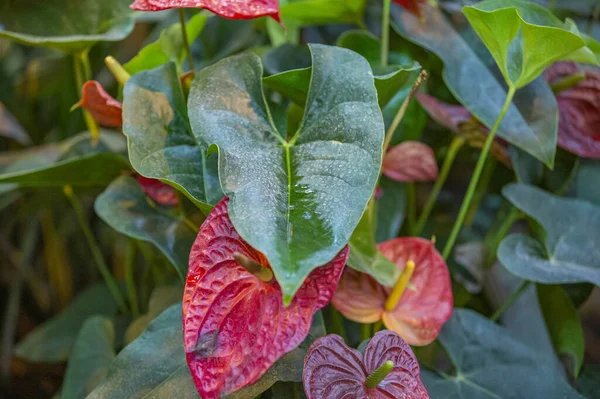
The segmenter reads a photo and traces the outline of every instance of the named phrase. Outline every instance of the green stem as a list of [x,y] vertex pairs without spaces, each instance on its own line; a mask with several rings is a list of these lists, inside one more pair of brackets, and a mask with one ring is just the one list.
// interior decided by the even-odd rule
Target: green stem
[[381,47],[381,62],[382,66],[387,66],[388,62],[389,44],[390,18],[391,0],[383,0],[382,21],[381,30],[382,28]]
[[92,75],[91,66],[89,59],[89,50],[84,50],[79,54],[79,58],[82,66],[83,68],[83,76],[86,81],[92,79]]
[[79,224],[82,229],[93,257],[103,278],[107,285],[110,292],[122,313],[127,313],[126,303],[107,265],[104,260],[101,250],[93,234],[81,204],[73,191],[71,186],[65,185],[63,190],[75,211]]
[[419,236],[422,232],[443,186],[446,180],[450,170],[459,151],[462,147],[464,143],[464,139],[456,135],[450,145],[443,164],[439,175],[426,202],[423,210],[420,216],[416,227],[414,233],[415,236]]
[[183,8],[179,8],[179,13],[181,28],[182,37],[186,51],[188,60],[189,68],[192,72],[195,68],[191,51],[188,37],[186,29],[186,22],[185,13]]
[[[82,97],[82,88],[85,82],[86,81],[91,79],[91,69],[88,56],[86,50],[80,54],[73,56],[75,77],[79,97]],[[98,125],[90,113],[86,109],[82,108],[83,115],[85,123],[94,143],[98,141],[100,133]]]
[[443,258],[446,260],[450,254],[457,238],[463,223],[479,181],[488,154],[498,129],[508,110],[517,88],[510,86],[503,106],[499,115],[490,131],[478,160],[464,199],[463,200],[458,216],[443,251]]
[[125,256],[125,275],[128,298],[132,313],[133,317],[138,317],[140,313],[139,308],[136,289],[134,273],[134,266],[136,254],[136,247],[135,243],[133,239],[129,239],[127,243],[126,251]]
[[554,94],[556,94],[574,87],[575,86],[585,79],[585,72],[580,72],[575,74],[568,76],[552,84],[551,88]]
[[347,340],[345,329],[343,323],[343,319],[341,313],[331,305],[330,306],[331,328],[331,333],[336,334],[340,336],[345,340]]
[[394,368],[394,362],[389,360],[385,362],[368,376],[365,381],[365,386],[369,389],[373,389],[377,387]]
[[372,330],[371,325],[370,323],[364,323],[366,324],[361,324],[361,341],[371,338],[371,334]]
[[531,283],[530,281],[524,281],[509,297],[495,313],[491,316],[490,320],[495,322],[499,319],[506,310],[510,308],[523,293],[527,289]]
[[382,329],[383,325],[382,319],[379,320],[373,324],[372,333],[373,336]]
[[487,192],[488,187],[496,167],[497,163],[494,158],[489,158],[491,159],[487,159],[473,198],[466,216],[465,218],[464,225],[471,226],[475,217],[481,202],[485,196]]
[[415,184],[411,182],[412,183],[406,183],[407,202],[407,206],[406,210],[407,214],[407,229],[410,236],[414,235],[416,218],[416,195]]

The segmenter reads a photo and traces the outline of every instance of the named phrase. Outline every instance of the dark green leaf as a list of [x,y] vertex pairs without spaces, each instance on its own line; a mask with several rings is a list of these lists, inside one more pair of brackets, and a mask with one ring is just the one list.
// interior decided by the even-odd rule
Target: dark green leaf
[[261,87],[262,67],[258,57],[248,54],[229,58],[198,72],[193,82],[189,98],[190,118],[193,130],[198,139],[219,147],[219,175],[224,192],[229,198],[229,215],[239,234],[253,247],[265,254],[282,288],[285,302],[289,302],[310,271],[332,259],[346,244],[359,221],[373,190],[379,172],[384,129],[369,65],[363,58],[349,50],[313,44],[311,50],[313,59],[312,78],[303,120],[299,129],[288,143],[276,131],[265,102]]
[[[428,23],[422,24],[417,17],[397,7],[393,9],[394,29],[402,36],[432,51],[444,61],[443,80],[454,96],[474,115],[488,127],[492,126],[499,114],[507,92],[469,45],[453,28],[438,8],[428,7],[423,14]],[[558,117],[555,97],[548,85],[541,78],[518,91],[514,103],[510,107],[498,131],[498,135],[518,147],[531,154],[549,166],[552,167],[556,146]]]
[[94,315],[100,315],[110,318],[117,313],[117,306],[105,285],[95,285],[80,293],[71,304],[58,315],[42,324],[26,336],[16,347],[16,356],[32,362],[58,362],[67,360],[82,325],[87,318]]
[[131,0],[105,0],[101,1],[93,0],[46,0],[42,1],[30,0],[0,0],[0,37],[6,37],[27,45],[50,47],[69,52],[76,53],[87,49],[99,41],[118,41],[127,37],[134,27],[132,12],[128,7]]
[[104,186],[117,176],[130,169],[128,162],[120,153],[125,150],[124,140],[121,136],[109,131],[101,130],[100,143],[94,144],[88,132],[82,133],[61,143],[48,145],[6,154],[0,155],[0,183],[16,183],[24,187],[61,187],[67,184],[74,186]]
[[115,332],[112,320],[99,316],[94,316],[87,319],[81,328],[70,355],[60,395],[60,399],[76,399],[85,398],[105,376],[109,365],[116,355],[114,350]]
[[600,397],[600,365],[596,364],[586,364],[583,369],[579,379],[577,381],[577,386],[579,387],[580,391],[586,398],[593,399]]
[[557,399],[577,399],[582,398],[551,365],[553,361],[513,337],[510,332],[471,310],[463,309],[455,309],[452,317],[444,326],[438,338],[448,354],[455,369],[455,375],[439,374],[422,369],[422,378],[431,399],[511,399],[534,398]]
[[592,202],[600,206],[600,160],[594,160],[580,159],[579,171],[575,179],[575,189],[578,198]]
[[382,175],[379,183],[382,193],[381,198],[377,201],[376,208],[377,212],[376,231],[375,237],[378,243],[384,241],[397,237],[405,217],[406,203],[405,183],[396,182]]
[[222,196],[216,172],[216,157],[206,157],[206,146],[202,146],[192,133],[189,124],[185,100],[174,64],[168,63],[156,69],[139,73],[128,80],[124,90],[123,117],[123,132],[128,137],[129,147],[129,158],[134,168],[145,177],[155,178],[171,185],[183,193],[206,213],[212,209],[211,204],[215,204]]
[[600,237],[595,229],[600,225],[600,208],[581,200],[560,198],[534,187],[523,184],[510,184],[503,189],[503,195],[518,208],[536,221],[544,228],[546,237],[544,245],[531,237],[520,234],[512,234],[503,240],[498,251],[498,258],[510,272],[524,279],[547,284],[589,282],[600,286]]
[[133,238],[149,242],[155,245],[173,264],[182,280],[186,277],[189,253],[198,231],[182,216],[175,216],[166,209],[162,208],[147,197],[135,179],[124,176],[118,178],[112,183],[107,188],[95,201],[95,208],[97,215],[113,228],[121,233]]
[[263,57],[263,63],[265,71],[268,75],[284,72],[289,70],[310,67],[311,63],[311,57],[309,49],[306,45],[298,46],[287,43],[272,49],[265,53]]
[[538,299],[543,316],[554,347],[557,354],[563,362],[571,376],[577,377],[583,363],[584,349],[584,338],[582,326],[576,309],[566,292],[558,285],[544,285],[538,284],[537,289]]

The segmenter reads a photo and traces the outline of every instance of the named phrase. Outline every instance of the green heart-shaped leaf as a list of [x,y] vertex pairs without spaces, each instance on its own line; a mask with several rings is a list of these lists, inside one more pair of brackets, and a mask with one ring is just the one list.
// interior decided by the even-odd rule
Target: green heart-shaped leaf
[[600,208],[582,200],[560,198],[532,186],[521,184],[510,184],[503,189],[503,195],[517,207],[539,223],[545,231],[545,243],[543,244],[531,237],[520,234],[512,234],[503,240],[498,250],[498,259],[512,273],[522,278],[540,283],[551,284],[589,282],[600,287],[600,237],[595,230],[600,224]]
[[317,267],[330,261],[346,244],[360,219],[376,183],[380,167],[384,128],[370,66],[364,58],[349,50],[312,44],[312,75],[303,118],[298,132],[287,142],[275,128],[262,91],[262,67],[258,56],[248,54],[232,57],[197,72],[189,96],[190,121],[196,138],[208,144],[217,144],[219,151],[219,175],[223,190],[229,198],[229,215],[237,231],[248,243],[266,256],[282,289],[285,302],[289,302],[308,274]]
[[184,280],[187,272],[189,251],[197,235],[197,230],[190,225],[183,216],[176,216],[163,209],[152,201],[145,195],[137,181],[130,177],[123,176],[118,178],[108,186],[106,190],[96,198],[95,207],[97,215],[113,228],[126,236],[152,243],[168,258],[175,267],[180,277]]
[[584,399],[568,383],[560,373],[552,365],[554,361],[514,338],[510,332],[471,310],[463,309],[455,309],[452,317],[444,326],[438,338],[450,358],[455,370],[453,375],[422,370],[422,379],[431,399],[507,399],[530,398],[567,399]]
[[130,0],[79,0],[75,1],[67,0],[46,0],[42,1],[26,0],[0,0],[0,37],[6,37],[27,45],[49,47],[73,53],[81,52],[89,48],[98,41],[119,41],[127,37],[134,27],[132,12],[129,8]]
[[216,157],[206,157],[206,146],[201,144],[193,135],[189,123],[184,94],[181,88],[174,63],[168,63],[156,69],[138,73],[128,80],[124,89],[123,116],[123,131],[128,139],[130,160],[134,168],[143,176],[158,179],[182,192],[206,214],[210,211],[212,207],[222,196],[216,172]]

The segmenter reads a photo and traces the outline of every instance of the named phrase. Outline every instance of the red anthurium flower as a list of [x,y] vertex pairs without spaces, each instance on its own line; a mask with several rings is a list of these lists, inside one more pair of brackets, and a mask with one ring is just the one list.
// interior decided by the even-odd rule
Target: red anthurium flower
[[95,81],[86,81],[82,88],[82,96],[79,105],[86,109],[99,124],[108,127],[120,127],[122,124],[122,104],[109,95],[103,88],[99,82]]
[[568,151],[586,158],[600,159],[600,72],[580,69],[574,62],[563,62],[556,62],[544,72],[545,79],[552,85],[555,92],[559,110],[558,145]]
[[250,19],[265,16],[270,16],[275,20],[280,21],[278,0],[135,0],[130,7],[135,10],[146,11],[157,11],[175,8],[198,8],[207,9],[214,13],[226,18],[237,19]]
[[415,15],[419,17],[422,17],[422,12],[421,7],[425,5],[426,4],[426,0],[393,0],[394,2],[398,4],[405,9]]
[[442,326],[451,316],[453,301],[449,271],[443,259],[436,250],[432,241],[414,237],[390,239],[378,245],[379,250],[401,270],[401,276],[393,289],[381,285],[369,275],[347,268],[344,273],[332,301],[333,305],[347,318],[362,323],[371,323],[381,320],[388,329],[397,333],[411,345],[427,345],[436,338]]
[[427,392],[421,381],[419,364],[410,346],[396,333],[389,331],[380,331],[370,340],[362,355],[358,350],[347,347],[342,338],[336,335],[330,335],[317,339],[310,347],[305,358],[303,378],[304,389],[308,399],[388,399],[392,398],[403,399],[430,399]]
[[407,141],[389,149],[383,158],[382,169],[384,175],[394,180],[402,182],[429,181],[433,181],[437,179],[438,175],[438,168],[434,154],[431,148],[425,144],[415,141]]
[[253,248],[239,236],[229,218],[227,211],[228,198],[223,198],[210,213],[201,227],[190,254],[189,268],[183,298],[183,319],[184,343],[188,364],[197,389],[203,399],[216,399],[255,382],[284,354],[296,348],[306,337],[311,326],[313,314],[329,302],[336,288],[348,255],[348,247],[344,248],[331,262],[314,270],[307,278],[288,307],[284,307],[282,292],[264,256]]
[[153,200],[160,205],[170,207],[175,207],[179,205],[179,199],[175,189],[157,179],[147,178],[138,174],[137,180],[145,194],[149,196]]

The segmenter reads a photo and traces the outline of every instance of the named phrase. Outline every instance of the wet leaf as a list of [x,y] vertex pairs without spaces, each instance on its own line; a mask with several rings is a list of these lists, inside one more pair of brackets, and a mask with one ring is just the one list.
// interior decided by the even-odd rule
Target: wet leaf
[[[362,355],[358,350],[348,347],[340,336],[330,335],[317,339],[308,350],[305,360],[305,368],[303,378],[304,386],[308,399],[330,399],[346,397],[369,398],[384,398],[430,399],[421,381],[419,364],[410,346],[398,335],[390,331],[380,331],[367,343]],[[374,388],[369,389],[365,385],[366,378],[387,361],[392,361],[394,365],[390,373]]]
[[57,362],[66,361],[69,355],[83,324],[90,316],[97,315],[112,318],[117,312],[117,306],[110,294],[109,290],[103,285],[94,285],[80,293],[63,311],[53,318],[40,325],[26,336],[16,347],[15,356],[33,362]]
[[368,275],[348,268],[344,272],[332,301],[333,305],[345,316],[351,320],[362,323],[372,323],[382,319],[387,328],[397,333],[411,345],[425,345],[431,343],[437,336],[442,326],[451,315],[453,303],[451,283],[448,268],[431,241],[414,237],[392,239],[378,245],[379,249],[384,256],[394,262],[399,271],[404,270],[407,260],[413,260],[416,265],[409,285],[402,295],[396,307],[390,311],[386,310],[384,305],[392,289],[381,285]]
[[512,336],[510,332],[471,310],[463,309],[455,309],[452,317],[442,330],[438,339],[445,349],[455,369],[453,375],[432,372],[427,370],[422,370],[422,379],[432,399],[488,399],[492,398],[513,399],[527,398],[583,399],[568,383],[555,367],[552,359],[524,344]]
[[130,177],[122,176],[111,183],[103,193],[98,196],[95,202],[95,210],[99,217],[117,231],[130,237],[152,243],[164,254],[175,267],[182,280],[187,272],[188,254],[197,233],[183,217],[174,215],[154,204],[147,198],[136,180]]
[[86,81],[82,88],[82,94],[80,104],[82,107],[89,111],[93,118],[100,124],[107,127],[121,127],[122,123],[122,104],[116,100],[106,92],[99,82],[95,81]]
[[205,213],[209,212],[213,204],[219,200],[222,195],[216,171],[216,156],[207,157],[206,152],[207,147],[195,138],[190,129],[185,99],[174,64],[169,63],[153,70],[140,72],[127,81],[124,91],[123,116],[123,131],[129,142],[129,158],[134,168],[144,177],[157,179],[172,186],[182,192]]
[[384,131],[370,67],[362,57],[345,49],[312,44],[311,51],[313,59],[312,76],[305,113],[300,128],[289,141],[284,141],[273,125],[263,96],[261,84],[262,68],[258,57],[248,54],[231,57],[196,73],[189,97],[190,119],[196,137],[208,144],[217,144],[219,151],[219,176],[223,190],[230,199],[229,212],[232,222],[244,240],[266,256],[281,286],[287,304],[310,271],[332,259],[346,244],[359,221],[374,188],[378,176]]
[[390,148],[383,158],[382,169],[383,174],[389,178],[396,181],[411,183],[409,182],[436,181],[439,172],[434,152],[428,145],[414,141],[405,141],[398,145]]
[[114,347],[115,333],[112,321],[101,316],[94,316],[87,319],[81,328],[68,361],[68,364],[60,394],[60,399],[77,399],[86,397],[105,376],[109,365],[116,355]]
[[105,0],[101,2],[94,0],[79,0],[75,2],[68,0],[45,0],[41,2],[30,0],[0,0],[0,37],[5,37],[27,45],[49,47],[73,53],[81,52],[89,48],[95,43],[101,41],[120,41],[129,35],[133,28],[134,22],[131,11],[127,7],[131,0]]
[[269,265],[264,256],[253,248],[238,235],[227,213],[228,198],[218,203],[202,225],[190,254],[190,264],[184,292],[183,307],[184,343],[187,361],[199,393],[205,399],[217,398],[253,384],[282,356],[296,348],[306,337],[312,323],[313,314],[330,301],[346,261],[348,250],[344,249],[329,263],[314,270],[303,283],[289,306],[284,307],[281,288],[276,280],[264,281],[244,269],[234,258],[234,254],[238,253],[268,269]]
[[173,8],[200,8],[207,9],[216,14],[226,18],[237,19],[249,19],[264,16],[270,16],[279,22],[279,13],[278,0],[238,0],[234,1],[228,0],[135,0],[131,6],[132,9],[143,11],[156,11],[165,10]]
[[523,184],[510,184],[503,189],[503,195],[518,208],[539,223],[545,231],[545,242],[541,243],[531,237],[520,234],[512,234],[503,240],[498,250],[498,259],[512,273],[524,279],[546,284],[589,282],[600,286],[600,238],[595,231],[596,226],[600,226],[600,208],[581,200],[560,198],[534,187]]

